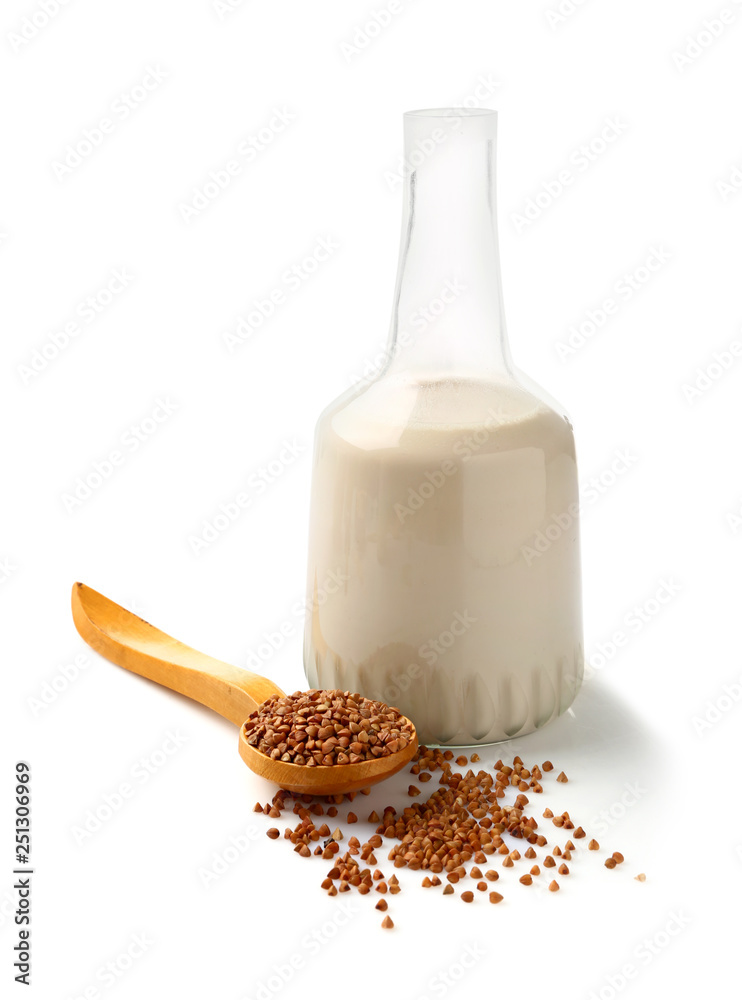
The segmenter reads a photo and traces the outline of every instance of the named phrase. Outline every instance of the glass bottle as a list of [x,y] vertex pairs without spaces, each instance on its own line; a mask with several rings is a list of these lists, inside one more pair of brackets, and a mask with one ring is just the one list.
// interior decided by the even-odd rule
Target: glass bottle
[[559,405],[511,364],[503,312],[496,224],[494,170],[497,112],[454,108],[407,112],[404,116],[406,176],[401,247],[389,342],[384,364],[374,378],[346,392],[321,414],[316,429],[312,487],[304,664],[311,687],[349,689],[396,706],[414,721],[422,743],[450,746],[484,744],[528,734],[564,712],[578,691],[583,669],[577,475],[572,427]]

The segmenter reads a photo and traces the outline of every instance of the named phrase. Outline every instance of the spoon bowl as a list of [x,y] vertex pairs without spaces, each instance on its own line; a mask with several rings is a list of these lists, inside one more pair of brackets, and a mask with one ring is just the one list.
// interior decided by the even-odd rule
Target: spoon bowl
[[82,583],[74,583],[72,591],[72,612],[75,625],[80,635],[93,649],[116,664],[178,692],[212,709],[239,727],[239,754],[251,770],[287,790],[298,794],[333,795],[368,787],[401,770],[418,751],[418,739],[413,725],[413,736],[406,748],[388,756],[352,764],[340,764],[329,766],[305,766],[272,759],[248,744],[244,731],[244,722],[262,703],[273,695],[283,696],[284,692],[269,679],[210,657],[181,643]]
[[418,750],[418,743],[416,735],[405,749],[389,756],[353,764],[341,764],[330,766],[304,766],[272,759],[248,744],[242,726],[240,730],[239,753],[243,760],[254,772],[292,792],[319,795],[331,795],[355,791],[367,787],[396,773],[407,765]]

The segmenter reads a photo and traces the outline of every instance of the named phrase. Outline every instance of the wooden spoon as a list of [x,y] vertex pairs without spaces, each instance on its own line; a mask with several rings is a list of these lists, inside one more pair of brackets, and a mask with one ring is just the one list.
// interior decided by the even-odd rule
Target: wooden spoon
[[210,657],[181,643],[82,583],[74,583],[72,591],[72,612],[75,625],[82,638],[96,651],[116,664],[178,692],[212,709],[240,727],[239,752],[244,762],[256,773],[292,792],[319,795],[328,795],[357,790],[378,782],[402,769],[416,753],[419,743],[413,727],[413,738],[405,749],[385,757],[353,764],[308,767],[271,759],[248,744],[244,735],[243,724],[262,702],[274,694],[285,694],[273,682],[261,676]]

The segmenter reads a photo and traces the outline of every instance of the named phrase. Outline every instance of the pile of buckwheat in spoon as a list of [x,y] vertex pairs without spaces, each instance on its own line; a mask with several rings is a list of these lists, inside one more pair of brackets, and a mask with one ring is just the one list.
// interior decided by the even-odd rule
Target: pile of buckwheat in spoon
[[[541,816],[570,835],[563,845],[551,846],[529,809],[529,795],[542,794],[544,774],[554,770],[550,760],[527,768],[517,755],[509,765],[498,759],[492,770],[453,771],[453,763],[460,767],[481,762],[478,753],[467,755],[420,746],[409,770],[424,785],[439,771],[438,788],[425,800],[409,804],[399,812],[393,805],[370,813],[367,821],[376,825],[375,833],[364,842],[350,835],[346,852],[340,855],[344,832],[323,820],[318,827],[314,821],[320,817],[335,818],[343,801],[354,801],[357,793],[318,797],[279,790],[268,805],[255,804],[255,811],[278,819],[293,797],[293,813],[300,818],[296,827],[286,826],[283,836],[301,857],[318,856],[332,864],[320,886],[332,896],[355,889],[359,894],[378,893],[377,910],[388,911],[386,896],[398,894],[402,888],[395,874],[387,879],[375,857],[386,841],[391,842],[387,857],[394,867],[429,872],[422,880],[422,889],[443,886],[442,895],[451,895],[471,878],[477,893],[487,893],[490,903],[497,904],[505,898],[492,887],[501,877],[494,863],[500,858],[501,868],[525,868],[524,860],[533,864],[517,881],[523,885],[546,884],[545,870],[555,868],[562,881],[571,873],[568,864],[580,856],[575,840],[582,844],[588,834],[565,812],[556,815],[547,807]],[[272,724],[273,737],[284,736],[277,744],[266,742],[272,756],[285,742],[290,754],[302,742],[301,757],[325,752],[309,745],[323,737],[311,735],[302,708],[318,708],[317,699],[299,707],[296,694],[298,710],[286,723]],[[361,696],[343,692],[318,692],[333,695],[330,711],[341,711],[340,701],[348,700],[355,712],[367,709]],[[619,851],[604,859],[605,868],[615,868],[625,860]],[[294,723],[307,735],[297,743],[290,743]],[[459,897],[468,904],[476,900],[475,892],[464,888]],[[501,803],[509,787],[518,792],[512,804]],[[351,746],[332,744],[335,759]],[[409,785],[407,796],[417,798],[422,792],[416,785]],[[349,810],[344,821],[350,826],[358,822],[357,815]],[[547,891],[557,892],[562,884],[552,877]],[[279,839],[281,831],[274,827],[267,831],[268,838]],[[590,838],[587,851],[600,851],[598,841]],[[387,912],[381,927],[391,928],[395,925]],[[555,781],[566,784],[567,776],[561,771]],[[388,740],[370,745],[388,747]],[[404,729],[394,739],[405,739]],[[644,873],[635,878],[645,882]],[[286,714],[270,718],[286,719]],[[371,727],[361,731],[378,732]]]
[[311,690],[286,696],[272,695],[244,723],[243,728],[248,744],[272,759],[304,766],[328,766],[352,764],[385,757],[405,749],[413,738],[414,730],[409,721],[395,709],[357,694],[335,690]]

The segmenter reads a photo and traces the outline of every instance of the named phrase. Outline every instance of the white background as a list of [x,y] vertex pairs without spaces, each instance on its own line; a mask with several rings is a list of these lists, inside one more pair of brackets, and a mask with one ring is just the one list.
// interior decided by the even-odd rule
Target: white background
[[[34,995],[42,998],[369,995],[470,997],[520,991],[569,999],[725,994],[739,940],[738,902],[742,879],[739,773],[740,682],[738,570],[742,497],[739,457],[741,359],[728,352],[742,340],[740,298],[742,7],[738,2],[563,2],[563,19],[548,16],[558,2],[322,2],[247,0],[225,14],[205,0],[70,0],[46,23],[31,0],[7,0],[2,9],[2,207],[3,451],[2,588],[5,725],[0,880],[2,983],[12,981],[12,763],[22,757],[33,764]],[[281,626],[292,635],[262,667],[286,691],[303,686],[300,641],[312,431],[317,414],[380,352],[386,336],[398,247],[401,190],[384,177],[399,165],[402,111],[470,101],[500,110],[498,174],[503,281],[515,362],[565,404],[575,425],[583,483],[598,477],[601,493],[584,504],[583,541],[588,679],[570,714],[518,747],[527,763],[551,757],[571,783],[546,785],[544,804],[570,813],[627,863],[609,872],[596,854],[578,858],[558,895],[518,886],[516,869],[502,872],[502,905],[439,898],[408,871],[392,907],[396,929],[383,933],[373,897],[327,897],[318,887],[328,865],[264,838],[268,822],[250,811],[273,792],[239,761],[234,730],[217,716],[100,660],[78,638],[69,615],[69,588],[79,578],[199,649],[239,665]],[[241,345],[230,351],[223,339],[322,239],[338,247]],[[284,454],[280,475],[215,542],[196,554],[189,542],[259,471]],[[565,359],[556,348],[608,297],[618,301],[616,312]],[[182,208],[231,159],[241,171],[188,222]],[[116,449],[124,461],[73,510],[63,499]],[[92,837],[74,833],[126,781],[133,795]],[[77,309],[107,286],[114,268],[127,271],[127,286],[88,323]],[[291,121],[250,161],[234,151],[268,125],[277,109]],[[375,805],[406,804],[406,774],[356,804],[362,817]],[[656,250],[667,259],[633,295],[622,297],[617,286]],[[208,889],[201,876],[234,838],[248,847]],[[175,730],[188,741],[144,782],[141,767]],[[178,407],[144,441],[126,445],[160,398]],[[584,170],[577,149],[598,137],[611,119],[622,131]],[[148,69],[160,82],[123,117]],[[93,149],[82,140],[106,117],[114,126]],[[551,199],[543,193],[566,168],[573,183]],[[50,344],[75,319],[79,333],[55,353]],[[137,933],[151,943],[132,963],[125,955]],[[390,11],[383,30],[363,29],[374,11]],[[98,973],[111,960],[122,973],[111,986]],[[610,472],[619,451],[632,456],[627,472]],[[82,141],[78,166],[54,169]],[[303,965],[286,984],[275,976],[293,962]],[[345,924],[339,900],[355,907]]]

